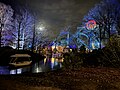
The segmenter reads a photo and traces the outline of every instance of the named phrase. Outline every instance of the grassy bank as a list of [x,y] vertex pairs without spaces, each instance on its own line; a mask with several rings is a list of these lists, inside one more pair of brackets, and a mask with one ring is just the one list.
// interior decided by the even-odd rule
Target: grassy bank
[[[76,69],[62,70],[49,72],[36,74],[30,74],[16,75],[12,75],[0,76],[0,84],[1,82],[3,86],[4,85],[7,83],[9,84],[5,87],[0,86],[0,90],[9,90],[4,88],[7,88],[13,81],[13,86],[16,86],[18,85],[19,88],[21,88],[21,90],[27,90],[23,88],[30,87],[28,88],[33,88],[33,90],[55,90],[59,89],[64,90],[120,90],[120,71],[119,69],[111,68],[78,68],[80,69]],[[15,88],[17,88],[18,87],[13,87],[14,89],[15,90],[20,90]],[[49,89],[40,89],[41,87],[47,88]]]

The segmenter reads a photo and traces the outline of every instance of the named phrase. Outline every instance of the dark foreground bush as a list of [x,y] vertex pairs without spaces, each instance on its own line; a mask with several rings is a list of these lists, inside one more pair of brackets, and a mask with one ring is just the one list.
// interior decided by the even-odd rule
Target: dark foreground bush
[[84,66],[82,67],[110,67],[119,68],[120,66],[120,54],[119,56],[120,52],[120,37],[116,36],[112,36],[110,39],[110,40],[106,46],[107,47],[105,47],[101,49],[91,51],[93,52],[87,53],[70,53],[64,54],[64,59],[63,66],[67,68],[72,67],[72,68]]

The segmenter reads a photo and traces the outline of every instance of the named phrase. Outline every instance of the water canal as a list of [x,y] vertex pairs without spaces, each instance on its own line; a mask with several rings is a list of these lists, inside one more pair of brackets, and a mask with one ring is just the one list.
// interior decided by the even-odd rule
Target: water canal
[[16,68],[10,69],[9,70],[9,66],[0,66],[0,74],[4,75],[11,74],[16,74],[31,73],[35,73],[46,72],[51,70],[55,70],[61,68],[62,66],[62,64],[63,58],[60,59],[56,58],[43,58],[45,59],[41,60],[40,61],[35,63],[30,66],[22,67],[23,68],[18,68],[14,69]]

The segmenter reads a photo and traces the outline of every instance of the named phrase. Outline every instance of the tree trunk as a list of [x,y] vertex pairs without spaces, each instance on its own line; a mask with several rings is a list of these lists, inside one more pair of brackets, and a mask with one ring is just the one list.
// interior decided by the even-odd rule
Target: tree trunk
[[5,25],[0,22],[1,23],[0,32],[0,47],[1,49],[2,41],[2,27]]
[[34,50],[34,46],[35,38],[35,25],[34,23],[33,35],[32,46],[31,50],[32,48],[32,52]]
[[1,36],[2,30],[2,25],[0,28],[0,49],[1,47],[1,40],[2,34]]
[[102,26],[99,27],[99,31],[100,37],[99,35],[100,41],[100,50],[102,45],[101,46],[102,36],[101,37]]
[[20,45],[20,27],[21,23],[19,23],[18,32],[18,43],[17,41],[18,46],[17,48],[19,51]]

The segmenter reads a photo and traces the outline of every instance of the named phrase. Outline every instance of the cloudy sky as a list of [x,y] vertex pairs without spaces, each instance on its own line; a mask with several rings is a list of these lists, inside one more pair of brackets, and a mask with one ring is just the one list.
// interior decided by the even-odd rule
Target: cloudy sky
[[77,27],[78,26],[79,26],[84,16],[85,15],[86,15],[89,10],[95,6],[95,4],[99,3],[101,0],[3,0],[1,1],[6,1],[6,2],[10,1],[10,3],[14,3],[14,1],[17,1],[15,2],[22,4],[20,5],[25,5],[27,3],[31,10],[36,13],[37,17],[37,21],[43,23],[43,24],[48,30],[47,32],[52,34],[53,37],[58,35],[59,32],[65,27],[70,25],[72,27],[71,30],[71,31],[75,32]]

